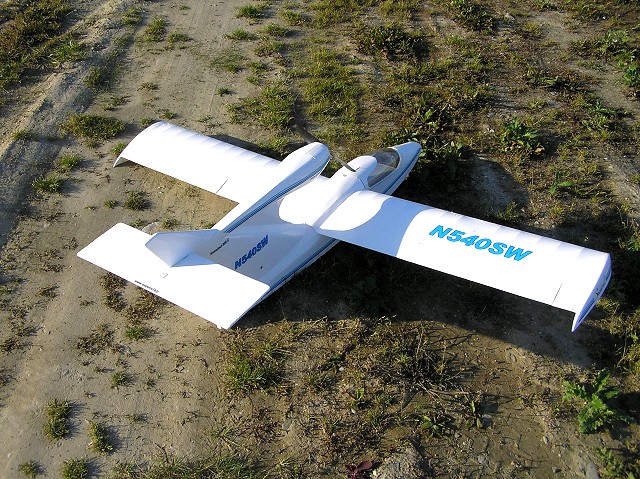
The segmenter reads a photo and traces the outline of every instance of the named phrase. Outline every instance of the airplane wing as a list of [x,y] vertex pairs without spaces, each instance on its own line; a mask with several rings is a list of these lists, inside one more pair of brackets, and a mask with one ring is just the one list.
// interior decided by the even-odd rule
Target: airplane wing
[[114,164],[116,166],[127,161],[132,161],[239,203],[246,198],[268,178],[272,170],[281,163],[273,159],[207,136],[193,132],[165,122],[159,122],[150,126],[134,138],[122,152]]
[[78,256],[127,280],[223,328],[229,328],[270,290],[269,286],[195,254],[191,253],[172,267],[168,265],[144,245],[152,236],[121,223],[114,226],[79,252]]
[[576,313],[571,331],[576,329],[603,293],[611,274],[610,258],[608,254],[423,205],[370,191],[360,191],[351,195],[320,224],[313,227],[318,233],[409,261],[421,265]]

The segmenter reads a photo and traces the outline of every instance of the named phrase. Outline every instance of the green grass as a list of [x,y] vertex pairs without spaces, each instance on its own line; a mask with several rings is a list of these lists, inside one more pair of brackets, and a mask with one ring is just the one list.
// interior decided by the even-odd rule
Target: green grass
[[238,8],[236,15],[237,18],[244,18],[256,21],[263,19],[266,15],[266,12],[269,7],[269,3],[258,3],[252,4],[244,5]]
[[311,4],[310,7],[313,14],[311,22],[313,26],[319,29],[326,28],[356,19],[370,7],[373,7],[378,2],[374,0],[320,0]]
[[77,137],[86,139],[92,142],[96,142],[103,141],[115,138],[125,130],[125,124],[121,121],[111,117],[107,117],[91,114],[79,114],[71,117],[62,127],[63,132],[68,133]]
[[59,161],[59,165],[58,169],[64,172],[68,172],[74,169],[80,165],[83,160],[79,155],[75,154],[65,154],[61,156]]
[[117,157],[123,152],[127,145],[123,142],[120,142],[111,148],[111,153],[116,157]]
[[275,23],[271,23],[264,28],[263,33],[268,36],[280,38],[285,37],[290,33],[287,28]]
[[254,50],[257,56],[262,57],[266,57],[275,55],[280,54],[285,47],[285,43],[283,42],[267,38],[263,38]]
[[175,31],[171,33],[170,33],[167,40],[170,46],[174,46],[179,43],[186,43],[191,41],[192,39],[187,35],[181,32]]
[[246,61],[246,57],[235,49],[226,49],[210,62],[210,66],[217,71],[227,71],[232,73],[236,73],[242,70]]
[[243,29],[235,29],[232,33],[225,35],[228,39],[235,41],[251,41],[257,39],[257,35],[253,33],[247,31]]
[[55,67],[60,67],[66,64],[82,60],[86,57],[86,46],[82,43],[78,42],[71,33],[70,35],[65,35],[57,42],[52,46],[49,55],[50,63]]
[[45,412],[48,420],[44,427],[44,432],[47,437],[52,440],[58,440],[67,436],[70,431],[69,416],[71,412],[71,406],[69,402],[55,399],[48,402]]
[[168,22],[164,18],[160,17],[154,17],[145,28],[143,32],[143,37],[146,41],[151,42],[157,43],[163,41],[165,37],[167,32]]
[[139,6],[135,5],[130,7],[122,13],[122,21],[124,25],[135,26],[139,25],[142,21],[143,9]]
[[288,352],[286,344],[277,338],[271,338],[258,345],[249,345],[241,339],[237,339],[230,344],[229,348],[226,373],[227,383],[230,390],[237,393],[247,393],[253,390],[265,390],[277,386],[282,378],[283,362]]
[[92,450],[100,454],[108,454],[114,452],[114,446],[110,438],[109,428],[105,424],[98,422],[92,422],[89,423],[89,435],[90,441],[89,445]]
[[[115,477],[129,478],[152,479],[254,479],[263,476],[258,476],[258,469],[248,458],[235,456],[207,456],[201,459],[189,459],[171,455],[162,459],[139,465],[120,463],[115,471],[121,475]],[[298,476],[283,476],[276,477],[293,479]]]
[[64,183],[65,178],[54,173],[49,174],[49,175],[35,179],[32,183],[33,188],[42,193],[57,194],[61,193],[62,187]]
[[611,402],[620,394],[620,389],[608,386],[607,383],[610,378],[610,372],[605,369],[600,371],[594,379],[592,383],[581,384],[568,381],[563,382],[565,393],[563,397],[563,401],[576,400],[582,401],[583,405],[578,414],[579,431],[582,433],[593,433],[606,428],[611,428],[615,421],[631,422],[631,417],[614,407]]
[[280,129],[285,128],[293,117],[294,96],[290,89],[283,83],[277,83],[266,86],[262,91],[258,97],[244,99],[237,103],[228,106],[232,122],[237,123],[249,122],[251,123],[255,122],[265,127],[272,129]]
[[131,378],[126,372],[122,371],[118,371],[113,373],[111,377],[110,386],[113,389],[117,389],[120,387],[128,386],[131,382]]
[[89,463],[84,459],[71,459],[63,462],[61,470],[61,475],[62,479],[85,479],[89,477]]
[[281,11],[280,10],[280,14],[285,21],[289,26],[299,26],[303,25],[307,23],[307,19],[302,13],[291,10],[286,9]]
[[496,21],[489,11],[484,7],[482,3],[471,0],[452,0],[449,2],[449,7],[454,14],[457,20],[473,30],[483,32],[490,32],[494,29]]
[[149,205],[144,192],[140,191],[130,191],[128,195],[123,204],[124,207],[130,210],[137,211],[141,211],[147,209]]
[[354,37],[359,51],[368,55],[381,55],[388,59],[393,60],[403,58],[412,58],[419,59],[425,57],[427,50],[427,45],[425,35],[419,32],[407,32],[401,24],[389,24],[382,26],[363,25],[354,31]]
[[82,336],[77,339],[76,344],[76,348],[82,353],[92,355],[97,355],[103,352],[113,350],[115,346],[114,339],[114,332],[108,324],[101,324],[96,329],[92,330],[88,336]]
[[[17,10],[13,19],[0,25],[0,91],[4,101],[7,88],[18,83],[27,76],[29,71],[50,64],[52,52],[70,40],[61,35],[64,30],[64,20],[73,7],[65,0],[38,0],[30,3]],[[59,57],[53,60],[60,61]]]
[[14,141],[21,141],[21,142],[33,140],[35,138],[34,137],[33,133],[29,130],[22,129],[14,132],[11,136]]
[[303,99],[307,105],[307,113],[315,119],[327,123],[352,124],[357,121],[360,111],[360,106],[359,102],[362,92],[354,70],[346,66],[338,54],[327,49],[317,49],[311,53],[305,69],[305,75],[301,83]]
[[41,469],[37,462],[33,461],[29,461],[19,465],[18,470],[25,476],[29,478],[33,478],[37,477],[37,475],[41,473]]

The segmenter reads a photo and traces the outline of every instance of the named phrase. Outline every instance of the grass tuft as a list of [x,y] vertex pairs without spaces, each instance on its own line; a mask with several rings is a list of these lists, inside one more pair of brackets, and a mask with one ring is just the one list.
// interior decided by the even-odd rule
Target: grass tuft
[[62,479],[84,479],[88,478],[89,474],[89,466],[88,462],[84,459],[72,459],[63,462],[61,473]]
[[37,462],[33,461],[30,461],[20,464],[18,470],[25,476],[29,478],[34,478],[41,473],[41,469]]
[[54,173],[53,173],[43,177],[35,179],[32,183],[33,188],[42,193],[48,193],[52,194],[57,193],[61,193],[62,188],[65,178]]
[[154,17],[150,22],[144,30],[143,33],[144,39],[149,42],[161,42],[164,38],[166,34],[168,25],[167,21],[163,18],[159,17]]
[[256,4],[252,4],[244,5],[238,8],[236,15],[237,18],[244,18],[256,21],[263,19],[266,15],[266,11],[269,7],[269,3],[258,3]]
[[354,37],[359,51],[370,56],[381,55],[388,59],[393,60],[405,58],[414,58],[419,59],[425,57],[427,50],[426,39],[422,33],[416,32],[407,32],[400,24],[391,24],[383,26],[379,26],[363,25],[355,31]]
[[148,208],[148,201],[146,200],[144,192],[138,191],[129,192],[126,200],[124,201],[123,206],[128,209],[135,211],[140,211],[144,210]]
[[108,454],[114,451],[114,446],[109,436],[109,429],[105,424],[98,422],[90,422],[89,427],[90,447],[96,452],[102,454]]
[[124,131],[126,125],[121,121],[114,118],[90,114],[78,114],[70,118],[62,127],[63,131],[77,137],[84,138],[94,142],[112,139]]
[[47,404],[46,413],[48,420],[44,427],[44,432],[47,437],[52,440],[56,440],[61,439],[68,435],[70,431],[70,427],[68,418],[71,411],[71,406],[69,402],[53,399]]

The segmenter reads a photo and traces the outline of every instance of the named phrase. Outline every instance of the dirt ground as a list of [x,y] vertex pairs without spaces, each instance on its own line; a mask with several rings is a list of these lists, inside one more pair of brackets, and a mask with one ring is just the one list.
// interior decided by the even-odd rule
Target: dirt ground
[[[571,314],[451,278],[342,245],[243,318],[234,330],[224,331],[173,305],[164,305],[148,324],[153,334],[139,342],[125,337],[125,315],[105,305],[101,270],[77,258],[76,252],[118,221],[142,226],[176,220],[178,229],[192,229],[215,223],[235,205],[230,202],[131,163],[113,168],[114,148],[142,131],[141,120],[163,118],[195,131],[254,146],[268,141],[271,134],[258,126],[232,123],[227,104],[258,93],[261,87],[247,80],[251,71],[233,72],[211,66],[239,46],[226,36],[238,29],[262,28],[236,15],[244,0],[160,0],[143,4],[143,22],[131,28],[118,20],[132,4],[127,0],[93,0],[76,5],[74,21],[90,51],[86,59],[34,77],[13,90],[11,103],[4,105],[0,125],[0,233],[2,237],[2,304],[0,408],[0,478],[20,477],[19,465],[35,460],[42,477],[59,477],[63,461],[84,457],[90,466],[90,477],[111,477],[118,462],[148,465],[169,457],[205,458],[212,454],[233,454],[259,465],[259,477],[345,477],[345,465],[371,459],[376,467],[409,443],[423,457],[423,477],[606,477],[598,450],[637,443],[640,433],[635,422],[603,434],[579,434],[575,413],[562,399],[564,378],[582,379],[602,365],[592,354],[600,333],[595,323],[605,314],[597,309],[577,333],[570,334]],[[377,277],[376,291],[391,295],[384,312],[391,326],[412,335],[424,332],[447,361],[451,376],[449,387],[416,392],[392,402],[395,426],[384,428],[367,444],[354,444],[327,430],[332,414],[348,425],[359,413],[352,404],[359,384],[369,392],[379,387],[370,371],[354,370],[381,332],[373,319],[360,317],[345,289],[365,271]],[[267,391],[232,394],[226,376],[230,345],[238,336],[259,342],[293,329],[298,331],[288,346],[285,382]],[[486,154],[468,160],[464,167],[474,187],[458,202],[444,194],[424,194],[421,201],[464,210],[475,203],[475,214],[490,218],[514,201],[537,200]],[[640,209],[639,187],[628,179],[639,172],[637,151],[622,152],[603,146],[601,155],[611,157],[606,182],[611,195],[625,200],[632,218]],[[94,146],[60,134],[60,125],[76,112],[113,116],[126,123],[124,134]],[[567,58],[571,41],[590,34],[559,9],[527,19],[539,22],[561,58]],[[31,187],[32,180],[48,172],[63,154],[78,154],[84,161],[69,173],[61,194],[40,194]],[[627,112],[626,122],[637,125],[640,108],[608,71],[598,71],[603,101]],[[46,405],[54,398],[71,403],[70,430],[64,439],[50,440],[44,432]],[[191,40],[173,45],[142,40],[144,28],[156,17],[166,19],[169,31],[184,32]],[[85,80],[88,72],[117,57],[117,79],[106,92],[92,91]],[[308,391],[309,374],[337,353],[342,353],[325,394]],[[91,354],[79,350],[78,340],[97,330],[103,324],[115,332],[109,349]],[[89,446],[88,425],[92,420],[106,423],[114,448],[110,454],[98,454]],[[457,26],[426,4],[419,16],[422,27],[434,36]],[[446,411],[447,425],[431,437],[418,431],[411,418]],[[121,207],[130,191],[143,191],[150,207],[139,212]],[[552,236],[556,221],[543,214],[531,229]],[[625,390],[625,405],[638,418],[637,391]],[[492,115],[510,115],[520,107],[506,101],[492,109]],[[126,302],[133,305],[140,291],[129,284],[122,290]],[[115,388],[111,379],[116,372],[125,372],[128,383]],[[416,196],[411,176],[398,195]],[[15,131],[33,131],[32,139],[15,139]],[[507,85],[494,85],[496,90],[517,98]],[[116,98],[124,99],[113,111],[104,108]],[[396,282],[399,290],[379,285]],[[576,61],[575,69],[592,68]],[[293,41],[303,41],[303,29]],[[272,12],[283,6],[276,0]]]

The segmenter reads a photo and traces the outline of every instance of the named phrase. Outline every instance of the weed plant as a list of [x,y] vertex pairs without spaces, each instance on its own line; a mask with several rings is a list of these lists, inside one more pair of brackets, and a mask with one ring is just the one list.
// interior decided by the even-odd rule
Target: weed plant
[[266,16],[266,12],[270,5],[266,3],[258,3],[256,4],[250,4],[239,7],[236,16],[238,18],[246,18],[254,21],[258,21],[262,19]]
[[574,399],[583,402],[583,406],[578,415],[579,431],[582,433],[593,433],[603,429],[611,428],[615,421],[629,422],[632,419],[627,414],[616,408],[612,405],[612,401],[619,395],[620,389],[608,386],[606,386],[611,374],[608,370],[603,369],[596,376],[592,383],[580,384],[568,381],[563,382],[565,393],[563,397],[563,401],[574,400]]
[[68,172],[74,169],[79,166],[82,162],[82,158],[78,155],[72,154],[65,154],[60,158],[59,163],[59,170],[63,172]]
[[[26,75],[28,71],[47,64],[53,51],[63,45],[69,38],[58,37],[64,29],[63,23],[66,15],[71,11],[71,5],[65,0],[37,0],[18,10],[12,20],[0,25],[0,90],[3,100],[7,88],[20,82]],[[61,60],[58,55],[57,62]]]
[[29,478],[35,478],[41,471],[40,467],[37,462],[33,461],[29,461],[19,465],[18,470],[25,476]]
[[62,130],[77,137],[84,138],[92,142],[97,142],[112,139],[124,131],[126,125],[121,121],[114,118],[90,114],[79,114],[73,116],[62,126]]
[[130,210],[137,211],[141,211],[147,209],[149,205],[144,193],[140,191],[130,191],[127,197],[123,203],[124,207]]
[[391,24],[383,26],[374,26],[365,24],[359,27],[354,33],[354,37],[359,51],[365,54],[373,56],[377,55],[381,55],[388,59],[393,60],[403,58],[411,58],[420,59],[424,57],[427,51],[426,42],[424,35],[418,32],[407,32],[400,24]]
[[237,123],[241,123],[247,121],[256,122],[265,127],[272,129],[282,129],[288,125],[293,116],[294,97],[292,93],[284,83],[277,83],[266,86],[262,91],[259,97],[244,99],[238,103],[229,105],[228,108],[231,115],[232,122]]
[[109,430],[105,424],[98,422],[89,422],[89,436],[90,440],[89,447],[96,452],[102,454],[108,454],[114,451],[114,447],[112,442],[110,439]]
[[89,466],[88,462],[84,459],[71,459],[63,462],[61,471],[61,475],[62,479],[85,479],[89,477]]
[[515,118],[504,123],[504,129],[499,137],[499,141],[505,151],[521,150],[529,154],[538,154],[543,153],[544,149],[539,140],[539,134],[535,129],[526,125],[520,118]]
[[46,413],[48,420],[44,427],[44,432],[47,437],[52,440],[58,440],[63,438],[68,435],[70,431],[69,416],[71,412],[71,406],[69,402],[53,399],[47,404]]
[[320,121],[328,123],[355,124],[360,112],[359,100],[362,94],[362,89],[359,84],[354,70],[346,66],[338,54],[330,50],[321,48],[311,53],[301,84],[302,90],[302,97],[307,105],[307,111],[310,116]]
[[49,175],[35,179],[32,183],[33,188],[42,193],[57,194],[61,193],[65,178],[54,173],[49,174]]
[[126,372],[122,371],[118,371],[113,373],[111,377],[110,386],[113,389],[117,389],[129,385],[131,382],[131,378]]
[[76,344],[76,348],[82,353],[92,355],[96,355],[106,351],[114,350],[115,346],[114,339],[114,333],[108,324],[103,324],[92,330],[88,336],[82,336],[77,339]]
[[495,26],[495,20],[488,10],[484,6],[482,3],[471,0],[451,0],[448,4],[456,17],[462,24],[476,31],[485,32],[491,32]]
[[157,43],[162,41],[165,37],[167,31],[168,23],[164,18],[158,17],[154,17],[150,22],[144,30],[143,34],[145,40],[149,42],[153,42]]

